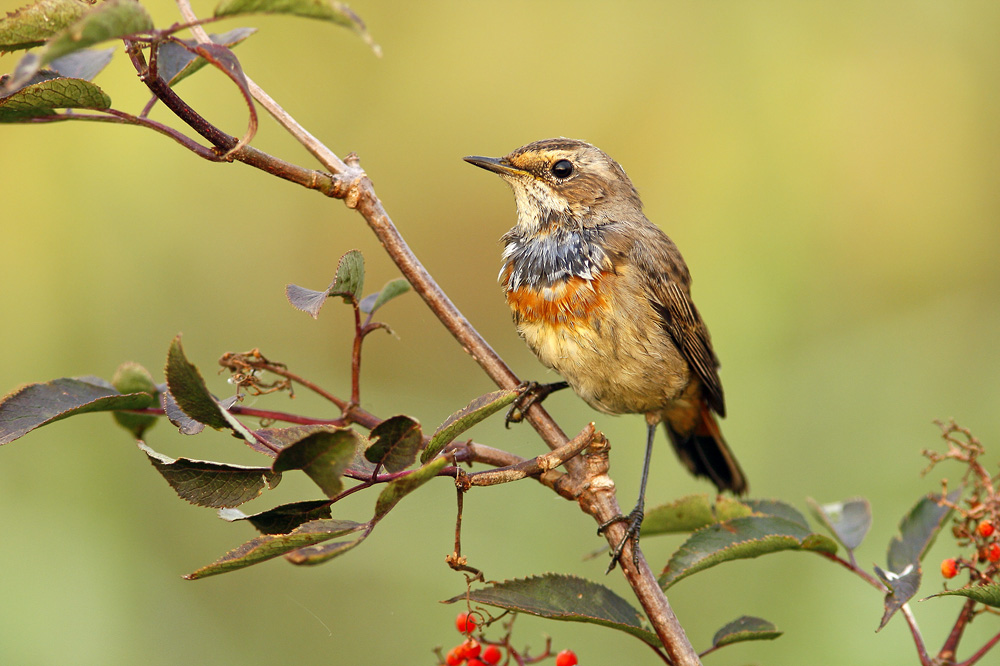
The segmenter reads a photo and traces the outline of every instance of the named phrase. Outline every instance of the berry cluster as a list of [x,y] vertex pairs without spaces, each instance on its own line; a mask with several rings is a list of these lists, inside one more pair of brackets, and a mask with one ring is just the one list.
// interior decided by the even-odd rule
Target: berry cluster
[[[956,537],[961,541],[966,541],[975,546],[975,554],[969,558],[947,558],[941,562],[941,574],[947,579],[954,578],[964,566],[977,578],[985,577],[991,579],[995,577],[1000,563],[1000,543],[995,535],[996,529],[993,522],[987,519],[979,522],[972,531],[967,528],[963,529],[961,523],[955,526],[954,531]],[[988,563],[984,571],[979,571],[977,564]]]
[[[504,664],[512,663],[521,664],[537,663],[552,656],[547,646],[544,654],[538,657],[530,658],[519,653],[510,646],[509,624],[507,634],[501,642],[489,642],[479,633],[479,640],[471,635],[479,628],[476,618],[472,613],[460,612],[456,618],[455,624],[458,631],[465,636],[465,640],[451,649],[444,658],[443,663],[447,666],[496,666],[500,664],[506,649],[507,659]],[[577,666],[578,661],[574,651],[564,650],[555,655],[555,666]]]

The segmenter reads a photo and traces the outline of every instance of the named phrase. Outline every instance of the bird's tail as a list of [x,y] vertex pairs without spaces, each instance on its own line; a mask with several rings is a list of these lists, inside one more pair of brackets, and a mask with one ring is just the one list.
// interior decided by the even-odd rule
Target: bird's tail
[[739,496],[748,492],[746,477],[722,436],[714,415],[705,401],[699,398],[693,403],[682,404],[665,411],[662,415],[666,431],[676,453],[685,466],[695,475],[710,479],[720,491],[728,490]]

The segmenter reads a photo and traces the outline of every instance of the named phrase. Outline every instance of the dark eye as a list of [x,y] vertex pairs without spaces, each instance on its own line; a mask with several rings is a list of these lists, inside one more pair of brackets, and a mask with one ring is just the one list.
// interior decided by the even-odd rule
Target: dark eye
[[569,177],[573,172],[573,165],[569,160],[561,159],[554,163],[551,168],[551,173],[556,177],[562,179]]

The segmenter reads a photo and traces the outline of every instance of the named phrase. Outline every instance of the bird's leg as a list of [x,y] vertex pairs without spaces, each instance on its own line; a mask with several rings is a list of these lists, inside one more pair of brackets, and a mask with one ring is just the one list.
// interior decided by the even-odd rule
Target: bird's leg
[[602,534],[612,524],[618,522],[628,522],[626,533],[611,554],[611,561],[605,573],[610,573],[619,562],[626,543],[631,541],[633,563],[638,565],[638,547],[641,526],[644,516],[645,492],[649,470],[654,437],[657,423],[648,424],[647,442],[638,500],[632,511],[627,515],[618,515],[600,525],[598,529],[598,534]]
[[570,385],[565,381],[542,384],[532,381],[526,381],[521,383],[519,388],[523,389],[522,393],[512,404],[505,417],[505,427],[509,428],[510,423],[517,423],[522,421],[526,412],[533,404],[540,403],[550,394],[556,391],[564,389]]

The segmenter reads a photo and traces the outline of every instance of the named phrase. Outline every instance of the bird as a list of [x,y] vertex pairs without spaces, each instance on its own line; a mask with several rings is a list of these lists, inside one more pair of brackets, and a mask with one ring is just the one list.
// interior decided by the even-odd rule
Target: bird
[[643,414],[647,425],[646,448],[638,501],[630,514],[617,516],[598,527],[601,534],[614,522],[627,522],[626,533],[612,553],[608,572],[619,562],[626,542],[631,542],[634,562],[638,561],[638,542],[655,431],[661,422],[680,461],[695,476],[708,478],[719,490],[741,495],[749,491],[746,476],[722,436],[716,417],[725,417],[724,393],[709,332],[692,300],[690,271],[674,242],[645,216],[639,194],[622,167],[598,147],[577,139],[555,138],[531,142],[500,158],[469,156],[463,160],[501,176],[513,190],[518,222],[501,237],[503,266],[498,276],[517,331],[540,361],[566,380],[543,385],[532,382],[522,407],[568,385],[590,406],[603,414]]

